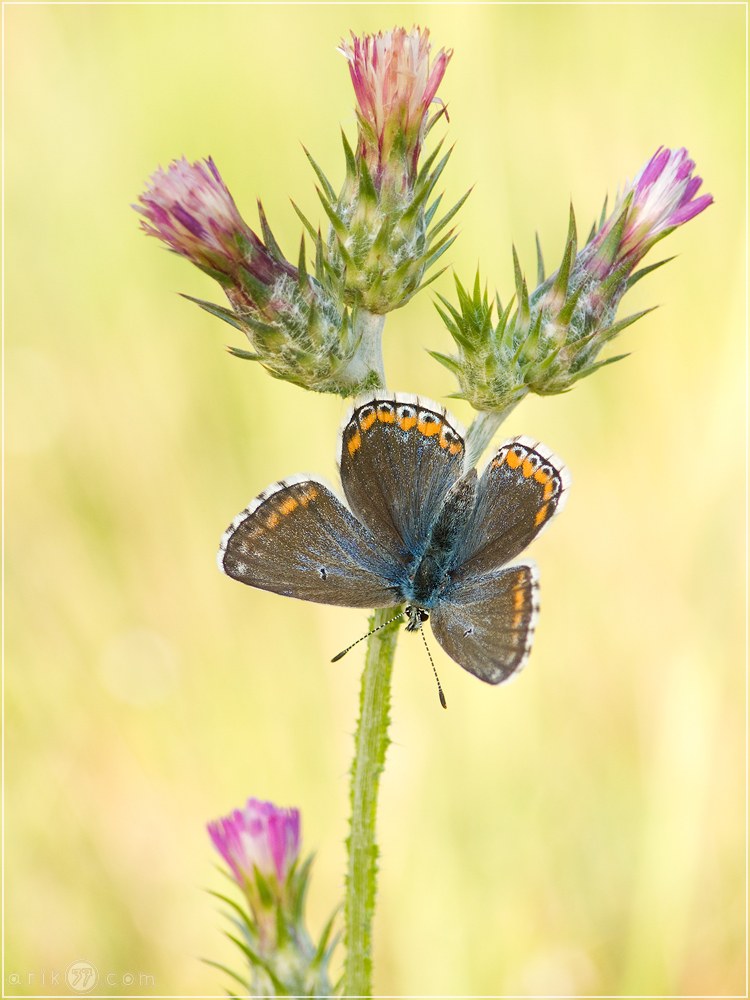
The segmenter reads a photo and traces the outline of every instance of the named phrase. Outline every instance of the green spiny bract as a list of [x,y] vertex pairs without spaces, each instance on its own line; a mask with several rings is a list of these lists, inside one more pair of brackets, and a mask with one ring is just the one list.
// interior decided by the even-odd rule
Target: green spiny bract
[[256,997],[300,996],[298,997],[334,996],[328,966],[340,936],[331,934],[337,910],[325,927],[316,946],[313,942],[304,923],[304,909],[313,855],[300,864],[295,862],[286,878],[282,898],[255,868],[253,879],[260,898],[252,908],[241,905],[231,898],[219,893],[211,893],[230,907],[229,917],[237,933],[225,932],[241,951],[249,966],[249,975],[239,974],[226,966],[210,960],[205,961],[226,973],[242,986],[247,996]]
[[[620,260],[603,275],[592,272],[589,248],[598,231],[594,226],[587,247],[577,255],[576,223],[571,205],[568,236],[561,267],[547,279],[538,242],[538,285],[530,295],[514,248],[513,252],[516,294],[504,310],[498,297],[493,304],[481,290],[478,272],[471,295],[456,278],[458,309],[439,295],[443,308],[436,306],[457,345],[458,356],[430,353],[456,375],[461,391],[454,395],[468,400],[477,410],[501,412],[531,392],[546,396],[569,390],[578,380],[627,355],[596,361],[604,345],[650,310],[645,310],[615,322],[618,304],[623,294],[642,276],[667,261],[663,261],[632,274],[632,259]],[[497,321],[493,323],[493,309],[496,305]]]
[[233,347],[228,348],[233,356],[259,362],[274,377],[314,391],[335,393],[346,396],[382,386],[381,373],[358,363],[357,357],[363,336],[357,322],[357,302],[350,308],[345,304],[343,282],[324,265],[320,236],[316,238],[315,273],[309,275],[305,261],[305,239],[301,241],[298,265],[295,269],[283,258],[259,202],[259,212],[266,254],[263,264],[270,258],[271,266],[258,267],[258,255],[250,256],[229,280],[219,276],[232,310],[185,295],[204,309],[242,331],[251,343],[253,352]]
[[[390,156],[380,178],[374,181],[364,156],[356,157],[342,132],[346,163],[346,178],[338,198],[322,171],[308,154],[321,185],[317,190],[329,222],[328,240],[322,246],[323,266],[333,283],[344,283],[344,303],[353,307],[357,304],[371,313],[382,314],[404,305],[416,292],[438,276],[439,271],[423,282],[425,273],[455,240],[453,230],[444,230],[468,196],[469,191],[435,225],[431,226],[442,196],[438,196],[427,206],[450,155],[448,151],[432,169],[440,149],[440,144],[423,165],[412,186],[403,169],[404,134],[391,148]],[[297,208],[301,219],[314,239],[321,238]]]

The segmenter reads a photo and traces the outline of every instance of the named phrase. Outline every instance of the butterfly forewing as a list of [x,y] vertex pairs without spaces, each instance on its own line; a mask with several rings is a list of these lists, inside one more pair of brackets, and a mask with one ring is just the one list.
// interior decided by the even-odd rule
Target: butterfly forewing
[[254,587],[313,602],[360,608],[389,607],[399,604],[399,594],[391,579],[393,567],[382,548],[363,525],[359,523],[325,484],[305,477],[295,477],[275,484],[259,496],[233,522],[224,534],[218,556],[219,568],[230,577]]
[[494,684],[506,681],[523,667],[529,655],[538,611],[538,575],[535,564],[529,562],[498,570],[490,574],[465,579],[448,590],[433,611],[431,618],[433,632],[446,653],[465,669],[483,681]]
[[476,506],[458,551],[455,570],[451,575],[454,580],[490,571],[515,559],[548,524],[565,503],[570,482],[570,477],[562,461],[545,446],[526,437],[519,437],[504,442],[490,460],[479,481]]
[[347,501],[355,514],[387,548],[397,561],[405,565],[422,549],[448,489],[461,475],[464,452],[463,429],[439,404],[414,395],[397,393],[392,395],[375,394],[358,399],[342,429],[340,447],[340,467],[342,484]]

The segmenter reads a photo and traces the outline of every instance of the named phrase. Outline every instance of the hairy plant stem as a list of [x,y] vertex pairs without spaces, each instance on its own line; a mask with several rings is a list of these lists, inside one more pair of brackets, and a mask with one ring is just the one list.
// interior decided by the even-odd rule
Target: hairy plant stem
[[[371,928],[375,905],[378,849],[375,839],[377,801],[380,775],[384,767],[386,751],[390,741],[388,735],[391,677],[401,618],[372,634],[369,638],[360,694],[360,713],[355,736],[355,754],[351,770],[350,800],[352,809],[350,834],[347,840],[348,860],[345,903],[345,944],[347,951],[345,963],[343,994],[347,996],[370,997],[372,992]],[[374,610],[369,627],[374,630],[396,616],[399,608]]]
[[374,378],[377,385],[384,389],[386,385],[382,349],[382,337],[386,316],[372,313],[361,307],[356,314],[355,331],[361,338],[357,351],[339,377],[348,385],[364,384]]
[[475,465],[496,432],[502,423],[524,397],[528,394],[528,389],[522,392],[501,411],[480,411],[468,430],[466,437],[466,453],[464,466],[467,471]]

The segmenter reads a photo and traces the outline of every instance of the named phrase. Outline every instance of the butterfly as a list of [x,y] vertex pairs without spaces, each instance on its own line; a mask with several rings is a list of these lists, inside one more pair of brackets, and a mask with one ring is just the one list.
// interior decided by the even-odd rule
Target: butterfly
[[562,462],[545,446],[526,437],[510,438],[494,452],[480,477],[475,468],[465,469],[465,429],[443,406],[413,394],[376,392],[360,396],[348,410],[339,433],[338,462],[345,503],[323,478],[295,475],[269,486],[235,518],[222,537],[217,563],[224,574],[250,586],[312,602],[359,608],[388,608],[406,604],[407,630],[414,631],[430,616],[433,633],[446,653],[466,670],[487,683],[500,684],[518,672],[528,659],[538,614],[538,572],[534,561],[513,562],[565,505],[571,478]]

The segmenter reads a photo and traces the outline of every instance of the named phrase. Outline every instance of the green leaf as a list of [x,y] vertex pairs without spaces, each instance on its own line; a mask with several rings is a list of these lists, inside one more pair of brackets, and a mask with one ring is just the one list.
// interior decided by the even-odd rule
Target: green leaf
[[664,259],[658,262],[642,268],[629,277],[625,286],[625,291],[629,290],[639,280],[649,273],[669,262],[675,259],[675,255],[671,257]]
[[286,263],[284,256],[272,233],[260,200],[258,200],[257,205],[263,238],[266,248],[275,259],[281,262]]
[[290,996],[289,990],[285,986],[280,980],[269,963],[253,950],[245,943],[241,941],[233,935],[226,932],[226,936],[235,943],[246,956],[252,964],[262,968],[269,976],[278,995],[285,996]]
[[435,148],[423,162],[418,174],[415,184],[415,188],[420,187],[425,181],[429,173],[429,171],[439,152],[445,140],[441,139],[437,144]]
[[599,230],[603,227],[606,220],[607,207],[608,203],[608,197],[609,196],[605,195],[602,211],[600,217],[598,228]]
[[530,320],[530,315],[527,285],[522,273],[519,260],[515,246],[512,247],[514,270],[514,275],[516,291],[516,296],[518,303],[518,322],[524,329]]
[[252,353],[232,346],[227,345],[226,350],[233,356],[245,360],[262,361],[263,359],[261,355]]
[[541,285],[545,280],[545,269],[542,251],[539,239],[538,232],[535,235],[537,258],[537,285]]
[[342,219],[338,216],[333,208],[325,198],[319,188],[315,187],[324,209],[335,232],[342,244],[348,237],[348,231]]
[[629,356],[629,353],[602,360],[583,370],[575,375],[574,380],[575,381],[592,374],[596,371],[610,364],[612,364]]
[[184,298],[198,305],[203,309],[213,315],[221,319],[240,331],[244,332],[244,328],[238,316],[231,310],[216,304],[190,296],[184,293],[178,293]]
[[333,203],[336,199],[336,195],[330,183],[307,149],[303,146],[304,152],[313,168],[329,199]]
[[420,283],[417,290],[421,290],[436,280],[448,269],[448,264],[434,273],[428,278]]
[[249,293],[254,305],[259,309],[262,309],[270,299],[271,291],[264,283],[257,279],[255,275],[244,265],[240,265],[241,279],[243,286]]
[[[240,983],[241,986],[249,992],[251,988],[250,983],[242,978],[236,973],[226,966],[213,960],[202,958],[201,961],[206,964],[215,967]],[[228,994],[231,996],[234,994]]]
[[571,320],[581,294],[587,283],[583,282],[568,296],[563,306],[560,310],[557,317],[558,323],[563,326],[568,326]]
[[301,240],[298,263],[298,275],[297,280],[300,291],[303,295],[309,291],[309,281],[307,272],[305,256],[306,256],[305,243],[305,238],[303,233]]
[[244,924],[254,930],[250,917],[237,902],[230,897],[224,895],[213,890],[205,890],[210,894],[219,899],[234,909],[241,917]]
[[443,353],[430,350],[427,350],[431,357],[432,357],[457,376],[463,375],[463,367],[459,360]]
[[452,146],[442,158],[430,175],[427,187],[431,192],[445,168],[452,154],[454,147]]
[[224,287],[230,287],[235,284],[234,279],[225,273],[210,267],[193,261],[194,264],[204,273],[218,282]]
[[377,206],[378,198],[374,183],[365,160],[361,159],[358,164],[359,170],[359,193],[361,201],[370,208]]
[[617,336],[625,329],[650,312],[655,310],[658,306],[654,306],[640,311],[624,318],[598,333],[598,339],[605,343]]
[[357,173],[356,162],[354,154],[342,127],[341,131],[341,135],[344,148],[346,163],[346,173],[347,177],[352,179],[356,177]]
[[566,246],[562,262],[553,283],[553,293],[565,299],[567,295],[570,271],[576,256],[577,248],[577,236],[575,218],[572,203],[571,203],[568,235],[566,241]]
[[313,240],[316,240],[317,231],[307,219],[292,199],[291,203],[295,211],[310,235]]
[[463,205],[473,190],[473,185],[459,200],[440,220],[427,234],[427,239],[429,243],[445,225],[450,222]]
[[443,197],[442,193],[437,196],[434,202],[426,209],[424,217],[425,227],[428,228],[432,220]]
[[326,946],[335,920],[341,909],[341,904],[335,908],[324,929],[316,949],[316,952],[311,964],[316,965],[322,963],[326,952]]
[[454,230],[451,230],[433,247],[429,255],[425,255],[421,258],[420,262],[426,272],[455,241],[457,237],[454,233]]
[[621,243],[624,230],[628,217],[633,197],[633,193],[631,190],[624,201],[621,210],[614,224],[606,236],[602,245],[598,252],[598,256],[609,265],[613,263],[615,259]]

